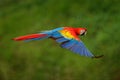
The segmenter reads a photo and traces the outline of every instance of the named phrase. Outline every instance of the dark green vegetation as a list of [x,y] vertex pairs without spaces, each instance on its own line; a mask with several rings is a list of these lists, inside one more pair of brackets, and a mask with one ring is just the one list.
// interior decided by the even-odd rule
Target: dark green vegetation
[[[1,0],[0,3],[0,80],[120,80],[120,5],[120,0]],[[63,26],[85,27],[89,30],[87,36],[81,38],[86,45],[93,53],[97,55],[104,54],[104,57],[100,59],[92,59],[80,56],[60,47],[53,41],[49,39],[42,41],[34,41],[26,43],[24,42],[17,42],[10,40],[14,37],[27,34],[36,33],[42,30],[52,29],[58,27]]]

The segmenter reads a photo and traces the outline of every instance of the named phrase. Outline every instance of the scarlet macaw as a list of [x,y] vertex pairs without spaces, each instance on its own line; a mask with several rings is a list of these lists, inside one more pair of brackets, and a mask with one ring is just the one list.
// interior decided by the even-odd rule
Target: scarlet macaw
[[41,33],[27,35],[14,38],[13,39],[13,40],[18,41],[23,41],[21,40],[25,41],[34,40],[39,40],[43,39],[50,38],[54,40],[58,43],[59,43],[62,48],[65,48],[70,50],[75,53],[82,55],[80,56],[85,56],[93,58],[97,58],[102,57],[102,55],[100,56],[96,56],[91,53],[85,46],[84,44],[78,36],[78,35],[82,36],[86,34],[87,33],[87,29],[85,28],[81,28],[65,27],[59,27],[61,28],[57,28],[52,30],[45,31],[39,32]]

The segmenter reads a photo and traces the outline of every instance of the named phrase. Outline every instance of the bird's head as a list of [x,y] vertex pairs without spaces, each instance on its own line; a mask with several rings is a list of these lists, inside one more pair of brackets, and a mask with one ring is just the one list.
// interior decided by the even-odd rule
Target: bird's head
[[77,34],[81,36],[86,35],[87,31],[87,29],[85,28],[76,28],[75,31]]

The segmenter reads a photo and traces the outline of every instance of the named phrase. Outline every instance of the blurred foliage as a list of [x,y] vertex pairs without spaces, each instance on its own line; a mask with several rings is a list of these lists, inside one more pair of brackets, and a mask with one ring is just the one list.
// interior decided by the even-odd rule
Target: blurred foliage
[[[120,80],[120,59],[119,61],[120,56],[119,51],[120,53],[120,36],[119,38],[120,30],[120,5],[119,7],[120,0],[64,0],[1,0],[0,3],[0,80]],[[69,51],[65,49],[60,48],[58,44],[51,40],[38,41],[34,41],[26,43],[22,42],[15,42],[11,40],[13,38],[17,36],[22,35],[29,34],[45,30],[53,29],[57,27],[61,27],[64,26],[85,27],[88,29],[88,33],[86,37],[82,37],[82,39],[88,48],[96,55],[104,54],[104,57],[100,59],[92,59],[80,56]]]

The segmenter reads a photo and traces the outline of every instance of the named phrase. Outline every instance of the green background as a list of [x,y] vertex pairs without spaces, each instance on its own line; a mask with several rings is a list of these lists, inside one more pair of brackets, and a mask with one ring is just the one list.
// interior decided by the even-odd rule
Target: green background
[[[0,0],[0,80],[120,80],[120,5],[120,0]],[[88,29],[88,34],[82,38],[81,36],[82,40],[86,45],[90,51],[96,55],[104,54],[104,57],[99,59],[93,59],[81,56],[74,54],[68,50],[62,48],[52,40],[48,39],[42,41],[20,42],[16,42],[10,39],[19,36],[33,33],[37,33],[40,31],[53,29],[59,27],[64,27],[62,26],[85,27]]]

